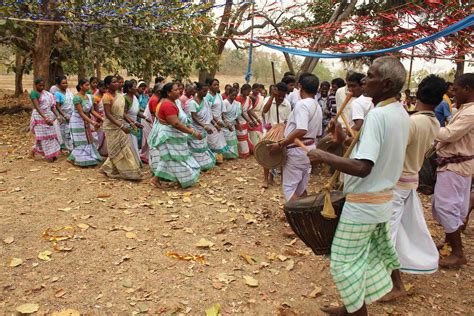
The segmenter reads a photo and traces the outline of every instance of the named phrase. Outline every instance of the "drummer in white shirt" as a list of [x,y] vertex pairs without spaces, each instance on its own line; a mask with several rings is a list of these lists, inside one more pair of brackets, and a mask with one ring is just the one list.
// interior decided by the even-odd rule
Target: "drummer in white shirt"
[[347,79],[347,85],[349,90],[352,94],[354,99],[351,104],[351,117],[347,119],[352,121],[352,129],[358,131],[359,131],[363,124],[364,120],[368,113],[374,106],[372,102],[372,98],[363,95],[363,82],[365,75],[358,73],[352,73]]

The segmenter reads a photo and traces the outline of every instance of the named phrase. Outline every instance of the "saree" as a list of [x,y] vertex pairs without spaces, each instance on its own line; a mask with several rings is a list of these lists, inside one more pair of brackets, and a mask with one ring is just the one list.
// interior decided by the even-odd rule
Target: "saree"
[[[192,186],[198,181],[200,173],[200,166],[193,157],[189,149],[187,135],[157,118],[152,132],[150,136],[150,146],[158,150],[159,157],[154,174],[157,177],[171,181],[178,182],[182,188],[186,188]],[[178,111],[178,117],[182,124],[186,124],[187,117],[178,102],[177,105]]]
[[[146,93],[142,93],[137,96],[137,100],[139,105],[139,112],[143,114],[144,114],[147,108],[149,97]],[[143,141],[142,142],[144,130],[140,129],[139,129],[137,134],[138,148],[141,149]],[[138,117],[137,118],[137,122],[141,123],[143,125],[147,122]]]
[[215,155],[209,148],[207,140],[207,134],[206,130],[192,119],[191,113],[196,113],[200,121],[205,125],[210,125],[212,120],[212,114],[208,104],[205,100],[201,100],[199,106],[196,101],[193,99],[188,101],[187,107],[189,116],[192,122],[191,124],[194,129],[201,133],[203,137],[201,141],[192,136],[188,137],[188,143],[190,151],[194,158],[198,163],[203,171],[208,170],[214,167],[216,163],[216,159]]
[[[141,146],[140,153],[139,151],[141,161],[148,164],[149,162],[150,148],[148,143],[148,139],[150,134],[153,127],[153,124],[149,123],[148,120],[143,120],[142,123],[143,127],[142,132]],[[155,120],[154,119],[148,106],[147,106],[144,112],[145,117],[153,122]]]
[[[108,154],[107,147],[105,139],[105,134],[102,128],[102,127],[98,130],[93,131],[92,135],[93,135],[96,146],[101,156],[107,156]],[[105,115],[103,103],[102,100],[103,96],[101,96],[97,94],[96,93],[93,97],[94,103],[98,103],[98,112],[103,119]],[[92,117],[94,121],[99,121],[96,117]]]
[[246,120],[243,118],[242,114],[248,112],[250,105],[250,99],[248,96],[241,108],[241,115],[237,118],[236,131],[237,138],[238,142],[238,150],[240,158],[248,158],[253,150],[253,144],[249,141],[248,129],[249,127]]
[[[49,126],[36,109],[33,109],[30,124],[30,129],[35,136],[35,144],[33,147],[33,151],[38,154],[45,157],[46,159],[50,159],[60,155],[60,141],[55,126]],[[57,119],[52,110],[52,107],[55,106],[55,99],[53,95],[47,91],[42,91],[40,95],[37,91],[33,91],[29,94],[31,99],[37,99],[40,108],[46,117],[53,121]]]
[[[229,150],[225,138],[223,130],[218,131],[215,127],[211,125],[212,130],[213,128],[213,133],[207,136],[209,146],[214,153],[222,154]],[[209,92],[204,99],[209,103],[212,113],[213,118],[218,122],[222,123],[222,114],[225,110],[222,98],[218,92],[214,97]]]
[[224,153],[224,158],[229,159],[234,159],[239,157],[238,146],[238,142],[237,135],[235,127],[237,119],[241,116],[242,111],[242,107],[239,102],[234,100],[231,104],[228,100],[224,100],[224,104],[226,108],[226,116],[230,124],[233,129],[232,131],[225,127],[223,128],[224,134],[227,144],[229,148],[228,152]]
[[[101,170],[106,176],[113,178],[120,178],[132,180],[140,180],[142,177],[142,172],[140,168],[140,164],[133,152],[131,144],[130,137],[118,126],[113,123],[105,116],[103,127],[105,133],[108,151],[108,157],[104,164],[102,165]],[[114,97],[108,93],[106,93],[103,98],[103,103],[106,104],[112,103],[111,113],[115,119],[121,123],[125,123],[123,117],[125,106],[125,100],[123,95],[119,93]]]
[[[135,95],[134,97],[133,95],[133,100],[131,101],[124,95],[125,100],[127,108],[127,116],[134,122],[138,122],[138,113],[140,112],[140,108],[138,100]],[[134,154],[139,162],[141,162],[139,153],[138,136],[140,135],[139,132],[142,129],[138,129],[137,133],[130,133],[129,136]]]
[[[71,91],[67,89],[64,93],[58,89],[55,93],[56,102],[60,104],[60,107],[63,113],[70,118],[71,118],[73,111],[74,106],[73,101],[74,95]],[[70,122],[63,119],[60,125],[60,132],[62,140],[61,145],[61,149],[65,149],[69,151],[73,151],[73,145],[70,130]]]
[[[248,132],[250,141],[254,147],[257,144],[261,137],[263,130],[262,124],[257,125],[259,126],[253,127],[248,126]],[[259,112],[259,108],[263,107],[262,106],[263,101],[261,100],[260,96],[256,98],[254,103],[253,103],[250,97],[246,99],[251,101],[249,103],[250,110],[251,110]]]
[[[70,127],[71,136],[73,144],[73,149],[67,159],[76,165],[82,167],[93,166],[99,164],[102,160],[102,159],[95,145],[89,124],[86,124],[75,107],[69,123]],[[84,114],[89,115],[93,105],[92,100],[92,96],[86,94],[84,98],[80,95],[74,96],[73,103],[76,104],[81,104]]]

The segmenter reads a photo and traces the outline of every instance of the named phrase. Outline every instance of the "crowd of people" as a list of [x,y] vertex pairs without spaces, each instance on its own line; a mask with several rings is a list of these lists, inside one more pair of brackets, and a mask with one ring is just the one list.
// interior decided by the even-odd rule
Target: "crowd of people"
[[[82,167],[102,164],[100,172],[109,177],[136,180],[144,179],[143,165],[148,164],[153,176],[150,184],[161,187],[176,182],[183,188],[190,187],[198,181],[200,174],[227,160],[249,157],[261,140],[272,136],[274,142],[267,148],[273,155],[286,151],[286,159],[281,170],[263,170],[263,187],[274,184],[274,176],[280,173],[284,196],[287,201],[306,196],[312,165],[323,163],[343,173],[345,202],[331,249],[331,272],[345,306],[323,310],[330,314],[367,314],[366,304],[379,300],[390,301],[406,294],[400,272],[424,274],[435,272],[439,266],[448,268],[459,267],[468,263],[462,247],[461,231],[469,218],[474,151],[474,73],[460,75],[452,84],[435,75],[429,75],[421,81],[414,96],[405,90],[405,99],[401,101],[401,92],[406,80],[406,69],[396,57],[381,57],[374,61],[367,74],[349,71],[345,79],[337,78],[329,82],[320,82],[316,75],[286,73],[280,81],[266,90],[262,84],[226,85],[221,94],[220,83],[215,77],[204,82],[184,84],[179,81],[165,83],[163,78],[157,78],[152,90],[144,81],[126,80],[119,76],[108,76],[102,82],[95,78],[80,80],[75,95],[68,89],[66,77],[60,77],[50,91],[45,91],[45,82],[38,78],[30,95],[34,108],[30,125],[36,139],[32,154],[38,154],[53,162],[63,151],[68,151],[68,161]],[[451,247],[451,253],[442,259],[427,227],[417,190],[419,180],[418,175],[427,154],[434,146],[438,156],[432,211],[433,216],[445,230],[445,243]],[[349,158],[316,148],[318,141],[330,134],[333,142],[346,146],[354,141],[355,146]]]

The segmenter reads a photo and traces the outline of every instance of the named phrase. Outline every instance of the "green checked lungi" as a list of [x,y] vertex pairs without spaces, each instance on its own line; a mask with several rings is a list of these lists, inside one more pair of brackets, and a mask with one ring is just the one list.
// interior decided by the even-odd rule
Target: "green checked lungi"
[[364,224],[356,223],[341,217],[336,231],[331,250],[331,273],[346,308],[349,313],[359,310],[363,305],[364,301],[368,304],[372,303],[391,291],[393,285],[390,277],[392,270],[400,268],[400,264],[396,252],[391,242],[389,223],[371,224]]

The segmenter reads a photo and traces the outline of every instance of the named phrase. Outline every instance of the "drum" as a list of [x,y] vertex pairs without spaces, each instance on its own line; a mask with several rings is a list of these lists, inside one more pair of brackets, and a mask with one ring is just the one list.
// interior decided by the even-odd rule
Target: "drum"
[[333,219],[326,219],[321,214],[324,204],[324,194],[322,193],[292,201],[287,202],[284,207],[286,218],[292,229],[296,234],[307,246],[311,248],[316,255],[329,255],[332,243],[345,200],[343,193],[340,191],[331,191],[331,201],[335,211],[337,218]]
[[436,172],[437,166],[435,161],[437,157],[436,151],[434,147],[426,154],[422,167],[419,172],[418,177],[419,175],[419,182],[418,186],[417,191],[425,195],[432,195],[434,192],[434,188],[436,181]]
[[280,152],[275,154],[271,154],[268,145],[276,142],[266,139],[264,139],[257,143],[254,149],[254,155],[258,163],[263,167],[267,169],[271,169],[276,168],[283,165],[286,158],[286,149]]

